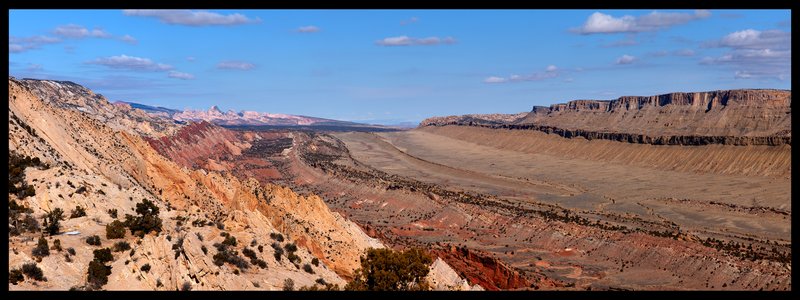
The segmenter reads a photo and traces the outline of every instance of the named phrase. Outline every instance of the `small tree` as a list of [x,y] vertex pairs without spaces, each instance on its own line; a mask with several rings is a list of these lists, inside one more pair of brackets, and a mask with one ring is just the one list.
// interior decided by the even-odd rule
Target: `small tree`
[[113,261],[113,256],[110,248],[106,248],[102,249],[98,249],[93,251],[94,257],[94,261],[99,261],[97,262],[103,263],[111,261]]
[[286,280],[285,278],[283,289],[285,291],[293,291],[294,289],[294,282],[292,279],[288,278]]
[[304,264],[303,269],[306,272],[312,274],[314,274],[314,272],[311,266],[312,265],[306,264]]
[[36,257],[44,257],[49,256],[50,252],[49,251],[49,246],[47,241],[43,236],[39,238],[37,246],[32,250],[32,255]]
[[18,282],[24,281],[24,277],[22,271],[18,269],[11,269],[9,272],[9,283],[10,283],[17,286]]
[[427,275],[429,271],[429,266],[432,262],[432,258],[420,249],[410,249],[404,252],[395,252],[389,249],[378,249],[370,248],[366,250],[366,255],[361,257],[361,267],[355,273],[354,280],[347,284],[346,290],[394,291],[415,290],[423,290],[428,289],[427,283],[424,279]]
[[87,244],[95,246],[99,246],[101,245],[101,241],[99,236],[98,235],[94,235],[86,238],[86,240]]
[[112,267],[104,265],[103,263],[96,260],[94,260],[89,263],[87,275],[87,279],[88,283],[95,287],[101,287],[108,282],[108,277],[111,273]]
[[161,232],[162,228],[162,221],[159,217],[159,208],[152,202],[144,198],[141,203],[136,204],[136,210],[138,216],[125,215],[125,225],[130,229],[133,234],[139,237],[143,237],[146,234],[152,231]]
[[75,209],[71,211],[70,219],[86,216],[86,212],[84,208],[80,206],[76,206],[76,208]]
[[27,263],[22,266],[22,272],[29,278],[31,278],[37,281],[46,281],[46,278],[44,277],[42,269],[37,266],[36,263],[30,262],[32,263]]
[[63,250],[61,246],[61,243],[60,239],[56,239],[55,238],[53,248],[51,248],[57,251],[60,252]]
[[119,252],[129,250],[131,249],[131,247],[129,243],[125,241],[120,241],[116,243],[115,243],[113,247],[113,251],[115,252]]
[[114,220],[106,226],[106,235],[108,239],[117,239],[124,238],[126,233],[126,229],[123,223],[117,220]]
[[61,208],[55,208],[50,212],[45,215],[44,220],[45,231],[51,235],[55,235],[59,233],[60,227],[59,221],[64,220],[63,211]]

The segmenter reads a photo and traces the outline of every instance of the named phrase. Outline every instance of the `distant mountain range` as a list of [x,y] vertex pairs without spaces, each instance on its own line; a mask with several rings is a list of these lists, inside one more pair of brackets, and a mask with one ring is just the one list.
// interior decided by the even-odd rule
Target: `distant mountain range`
[[169,108],[151,106],[132,102],[116,101],[115,105],[127,106],[142,110],[152,115],[172,119],[179,122],[196,121],[206,121],[217,125],[238,127],[243,126],[249,126],[312,127],[351,128],[349,127],[382,129],[397,128],[394,126],[389,126],[366,124],[313,117],[298,115],[280,114],[252,111],[242,111],[238,112],[231,110],[224,112],[216,106],[212,106],[209,110],[196,110],[188,109],[183,111]]

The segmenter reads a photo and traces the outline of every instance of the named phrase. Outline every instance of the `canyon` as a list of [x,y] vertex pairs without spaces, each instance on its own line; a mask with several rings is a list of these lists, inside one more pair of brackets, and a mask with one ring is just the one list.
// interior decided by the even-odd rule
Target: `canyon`
[[[50,168],[25,168],[25,182],[34,188],[35,196],[9,195],[39,216],[56,208],[84,207],[88,216],[64,220],[62,232],[80,232],[47,237],[77,251],[68,263],[63,255],[49,255],[38,262],[49,281],[9,284],[10,289],[66,289],[83,285],[92,248],[82,238],[102,232],[114,219],[107,210],[132,211],[142,198],[161,207],[164,232],[139,238],[127,236],[136,252],[115,253],[106,289],[178,289],[187,282],[196,290],[281,289],[288,278],[298,286],[314,286],[319,280],[344,286],[352,277],[364,249],[421,247],[434,258],[428,280],[435,289],[460,290],[791,290],[791,91],[776,90],[732,90],[599,100],[577,100],[516,114],[485,114],[428,118],[413,130],[395,131],[302,130],[220,121],[225,115],[234,120],[244,116],[212,109],[205,116],[177,111],[143,110],[129,104],[112,103],[75,83],[9,78],[9,151],[38,158]],[[218,265],[202,248],[226,240],[225,233],[241,241],[236,250],[257,248],[267,268]],[[30,252],[38,235],[27,233],[9,238],[9,263],[12,268],[37,259]],[[295,244],[300,264],[286,258],[276,260],[273,243]],[[314,259],[320,261],[311,274],[299,266]],[[180,239],[184,255],[173,258],[174,240]],[[273,116],[255,113],[254,119]],[[142,272],[144,263],[153,268]]]

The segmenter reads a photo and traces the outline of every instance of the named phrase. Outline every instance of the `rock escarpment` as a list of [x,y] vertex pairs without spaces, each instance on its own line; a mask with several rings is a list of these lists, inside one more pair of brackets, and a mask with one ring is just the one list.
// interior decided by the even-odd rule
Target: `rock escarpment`
[[588,139],[602,139],[633,143],[664,145],[707,145],[712,144],[735,145],[791,145],[791,90],[723,90],[719,91],[688,93],[674,93],[647,97],[627,96],[610,101],[600,100],[576,100],[547,107],[536,106],[526,116],[507,122],[478,118],[471,116],[435,118],[425,119],[419,126],[435,126],[460,125],[523,130],[535,130],[559,135],[566,138],[581,137]]

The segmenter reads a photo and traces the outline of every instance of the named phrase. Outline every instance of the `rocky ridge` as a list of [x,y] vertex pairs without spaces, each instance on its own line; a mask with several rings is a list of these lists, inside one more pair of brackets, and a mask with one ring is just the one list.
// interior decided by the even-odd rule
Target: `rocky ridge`
[[[37,263],[49,280],[44,282],[28,280],[15,285],[9,284],[10,289],[32,289],[63,290],[86,285],[86,271],[94,249],[111,246],[119,240],[105,240],[105,226],[115,219],[108,211],[116,208],[120,218],[134,209],[134,205],[143,199],[152,201],[160,208],[164,230],[159,234],[152,233],[140,239],[127,234],[123,241],[129,242],[134,251],[115,253],[111,262],[112,272],[104,289],[176,290],[186,284],[195,289],[224,290],[237,289],[282,289],[285,279],[292,279],[298,287],[314,285],[317,279],[342,286],[346,283],[337,272],[346,274],[353,269],[337,267],[336,272],[320,254],[289,229],[273,223],[268,216],[278,209],[274,203],[296,203],[308,199],[295,197],[287,191],[273,192],[274,187],[263,187],[252,182],[242,182],[234,177],[203,170],[188,170],[161,156],[141,136],[156,136],[178,131],[179,126],[136,114],[132,117],[90,92],[78,94],[82,87],[49,81],[19,80],[9,77],[9,150],[40,159],[51,167],[44,169],[25,169],[26,183],[34,187],[35,195],[23,198],[10,194],[10,199],[30,209],[36,218],[55,208],[61,208],[68,212],[77,206],[85,208],[85,216],[64,220],[59,234],[47,237],[51,246],[58,238],[63,248],[75,248],[75,255],[51,254]],[[256,256],[267,262],[263,269],[254,265],[244,268],[226,264],[220,267],[214,264],[212,244],[222,241],[222,231],[240,240],[237,250],[261,248]],[[318,257],[321,262],[310,274],[285,258],[276,261],[269,237],[271,233],[285,235],[286,242],[299,245],[295,253],[303,263]],[[31,235],[10,236],[9,249],[9,268],[17,268],[24,263],[37,261],[30,250],[35,244]],[[323,221],[337,220],[335,216],[315,204],[304,211],[296,211],[286,207],[279,213],[294,218],[312,217],[320,221],[315,224],[321,230],[329,229]],[[344,246],[356,251],[366,246],[379,244],[363,235],[348,233],[351,243]],[[86,244],[84,238],[95,234],[102,236],[102,244],[97,247]],[[181,255],[172,256],[180,240]],[[337,225],[348,222],[339,217]],[[265,206],[269,197],[274,206]],[[147,122],[164,125],[160,129]],[[331,231],[344,230],[342,224]],[[145,264],[151,266],[146,272],[142,269]],[[313,216],[299,216],[291,214],[313,214]]]

